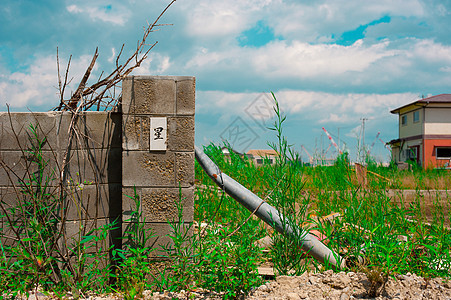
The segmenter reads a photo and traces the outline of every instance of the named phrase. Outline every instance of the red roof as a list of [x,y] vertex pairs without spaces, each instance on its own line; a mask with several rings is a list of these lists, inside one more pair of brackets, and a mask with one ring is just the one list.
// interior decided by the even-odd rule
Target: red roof
[[408,107],[408,106],[417,104],[421,106],[425,106],[429,103],[451,103],[451,94],[440,94],[438,95],[437,95],[426,98],[421,99],[403,106],[395,109],[390,112],[394,114],[399,113],[399,111],[403,108]]

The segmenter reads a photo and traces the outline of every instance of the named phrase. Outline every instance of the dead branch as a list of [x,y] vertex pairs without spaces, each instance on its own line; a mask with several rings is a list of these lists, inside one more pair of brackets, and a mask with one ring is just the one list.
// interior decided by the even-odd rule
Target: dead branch
[[[60,104],[52,110],[59,111],[86,111],[96,105],[98,111],[101,106],[108,94],[112,95],[109,89],[115,89],[120,81],[121,81],[135,69],[141,66],[142,62],[148,57],[148,53],[159,43],[157,41],[150,44],[146,42],[150,34],[155,31],[157,27],[171,24],[161,24],[157,23],[169,8],[176,0],[172,0],[152,23],[148,23],[147,27],[144,31],[142,38],[138,42],[135,51],[121,65],[120,61],[125,45],[123,44],[115,60],[115,69],[104,78],[102,80],[103,71],[97,81],[91,85],[87,86],[87,82],[90,76],[99,55],[97,48],[89,66],[88,67],[76,90],[68,100],[64,100],[64,92],[68,84],[68,72],[70,61],[67,68],[64,83],[62,83],[60,75],[58,51],[57,49],[58,78],[60,97]],[[118,96],[110,96],[111,100],[105,102],[105,109],[111,108],[117,105],[122,97]]]

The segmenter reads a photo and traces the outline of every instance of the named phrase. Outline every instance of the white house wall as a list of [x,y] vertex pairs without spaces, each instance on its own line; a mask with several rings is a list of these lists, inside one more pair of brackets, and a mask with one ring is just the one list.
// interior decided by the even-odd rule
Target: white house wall
[[433,134],[435,135],[440,134],[444,134],[448,135],[451,134],[451,108],[433,108],[429,107],[425,109],[426,114],[425,119],[425,134]]

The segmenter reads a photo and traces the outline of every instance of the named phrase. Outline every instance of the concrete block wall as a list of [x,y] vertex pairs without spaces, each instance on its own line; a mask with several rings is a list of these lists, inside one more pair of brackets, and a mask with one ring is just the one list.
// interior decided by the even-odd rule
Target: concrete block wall
[[[58,112],[36,113],[11,113],[1,112],[0,117],[0,176],[0,200],[7,211],[21,203],[26,203],[31,199],[29,192],[23,193],[24,184],[32,184],[31,190],[36,191],[35,183],[31,179],[37,170],[36,159],[30,150],[34,135],[30,129],[31,125],[35,127],[36,136],[41,141],[45,141],[42,148],[42,155],[48,165],[44,169],[43,179],[47,179],[47,192],[61,200],[54,213],[65,220],[60,242],[68,245],[88,234],[90,230],[121,219],[122,183],[122,172],[121,114],[110,112],[87,112],[80,115],[75,125],[77,133],[71,141],[69,137],[69,127],[73,114]],[[2,242],[8,244],[14,243],[15,234],[8,229],[8,222],[4,211],[0,208],[0,225],[3,230]],[[98,247],[106,248],[111,245],[119,242],[120,230],[108,231],[107,245],[95,245],[88,251],[96,251]],[[65,156],[67,161],[66,176],[62,185],[60,176],[63,166]]]
[[[145,222],[145,228],[150,230],[156,237],[148,241],[151,245],[158,237],[158,243],[165,244],[170,240],[164,236],[171,231],[168,221],[176,220],[178,215],[176,203],[180,200],[183,205],[183,221],[192,223],[194,212],[194,120],[195,98],[195,77],[179,76],[135,76],[126,78],[123,82],[122,117],[123,130],[122,143],[123,150],[122,155],[123,166],[122,173],[122,183],[124,194],[122,199],[123,219],[123,231],[130,226],[130,212],[135,209],[135,203],[131,197],[136,192],[141,200],[139,209],[142,213],[141,221]],[[153,143],[158,137],[153,124],[162,120],[166,125],[166,134],[165,149],[154,150]]]
[[[76,122],[77,132],[69,144],[69,131],[72,115],[66,112],[26,113],[0,113],[0,199],[7,209],[23,200],[25,196],[17,192],[18,182],[27,179],[36,168],[33,158],[27,153],[30,143],[30,124],[37,126],[37,132],[40,139],[46,138],[42,153],[49,163],[46,174],[50,179],[50,188],[55,195],[60,195],[59,182],[63,160],[68,161],[64,185],[65,203],[64,243],[69,243],[87,233],[91,229],[117,222],[118,229],[108,232],[107,245],[97,245],[89,251],[96,251],[97,246],[121,246],[121,236],[129,225],[131,211],[136,209],[133,198],[135,191],[140,198],[140,211],[146,228],[151,230],[158,238],[157,244],[166,244],[169,240],[163,236],[171,231],[168,223],[177,217],[176,201],[182,198],[184,222],[192,222],[194,211],[194,127],[195,77],[175,76],[131,76],[124,80],[121,112],[84,112]],[[164,149],[153,150],[155,133],[152,124],[166,120]],[[4,233],[8,231],[6,217],[0,218],[0,225]],[[4,244],[14,242],[3,235],[1,239]],[[157,237],[148,242],[153,243]]]

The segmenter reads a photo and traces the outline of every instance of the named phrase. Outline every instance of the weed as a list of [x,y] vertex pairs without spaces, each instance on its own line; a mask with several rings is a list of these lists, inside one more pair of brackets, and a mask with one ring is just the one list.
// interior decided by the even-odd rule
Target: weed
[[[383,279],[398,273],[403,274],[409,272],[424,276],[436,276],[449,277],[450,254],[451,238],[446,212],[448,203],[438,196],[431,196],[431,203],[427,203],[423,188],[446,189],[451,180],[448,174],[419,168],[403,171],[398,170],[392,166],[382,167],[367,157],[368,183],[365,188],[358,183],[354,170],[345,154],[339,156],[333,166],[325,167],[309,167],[291,163],[294,152],[284,136],[282,128],[285,120],[275,99],[276,121],[272,129],[276,134],[277,142],[269,145],[280,154],[274,165],[267,164],[257,167],[244,157],[236,158],[233,153],[229,159],[224,159],[219,147],[211,145],[205,149],[225,173],[229,174],[262,198],[270,194],[268,201],[285,215],[289,216],[286,221],[301,227],[307,216],[312,214],[323,216],[335,211],[341,215],[332,222],[316,222],[315,228],[327,237],[328,246],[345,257],[357,259],[355,264],[349,268],[359,272],[359,263],[365,263],[365,267],[379,289],[377,282],[382,282],[376,274],[380,273]],[[202,221],[217,210],[214,221],[233,226],[246,214],[237,204],[215,188],[209,188],[209,180],[198,166],[196,166],[196,180],[206,188],[196,190],[196,219]],[[271,231],[267,227],[254,224],[260,231],[257,236],[272,234],[273,238],[272,258],[275,269],[280,275],[296,271],[301,274],[306,269],[309,262],[304,262],[298,239],[291,240]],[[413,189],[417,190],[413,201],[404,197],[402,189]],[[426,216],[432,224],[426,225],[425,220]],[[395,193],[391,189],[401,189]]]
[[149,240],[154,237],[151,230],[145,228],[145,217],[142,213],[141,208],[141,201],[135,187],[133,196],[125,195],[134,201],[135,207],[130,214],[130,218],[125,221],[126,227],[123,234],[123,245],[122,249],[114,249],[112,253],[116,260],[115,274],[113,275],[116,280],[115,284],[119,291],[123,293],[125,299],[129,299],[142,298],[144,290],[151,286],[149,282],[151,262],[153,249],[151,245],[148,245]]
[[367,277],[370,284],[370,285],[367,291],[367,295],[369,298],[373,298],[377,297],[381,294],[385,287],[386,282],[387,283],[389,275],[388,273],[384,273],[379,266],[374,266],[370,268],[363,266],[365,267],[362,267],[361,271],[366,274]]

